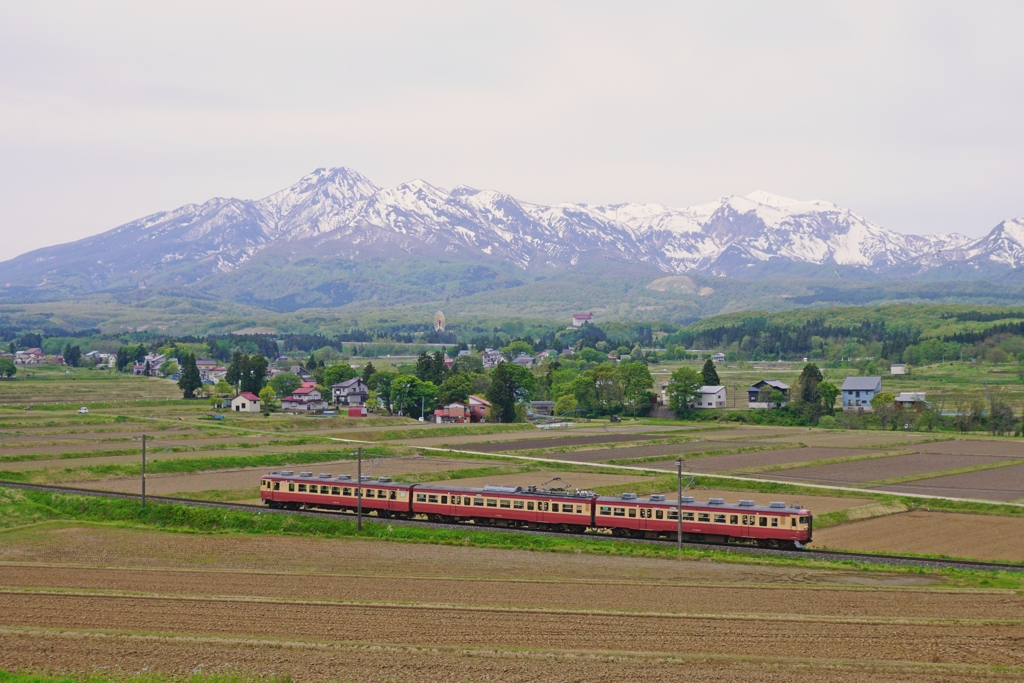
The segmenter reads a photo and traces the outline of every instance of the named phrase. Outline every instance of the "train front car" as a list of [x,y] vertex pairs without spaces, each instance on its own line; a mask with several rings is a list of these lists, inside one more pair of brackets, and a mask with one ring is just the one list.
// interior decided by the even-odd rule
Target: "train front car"
[[482,488],[474,488],[437,485],[418,485],[414,490],[413,513],[426,515],[430,521],[454,523],[471,521],[478,525],[509,527],[559,531],[570,533],[582,533],[592,525],[593,505],[596,494],[590,491],[563,489],[546,489],[506,485],[487,485]]
[[596,502],[595,527],[611,530],[614,535],[638,538],[662,538],[675,539],[680,525],[679,516],[681,510],[683,540],[696,542],[748,544],[778,548],[799,548],[811,542],[812,514],[798,505],[788,506],[783,502],[773,502],[766,506],[759,506],[750,500],[741,500],[736,504],[727,504],[722,498],[711,498],[706,502],[697,502],[693,497],[683,496],[681,507],[677,500],[668,500],[662,495],[653,495],[648,498],[640,498],[635,494],[625,493],[617,497],[599,497]]
[[359,506],[358,493],[362,490],[362,510],[365,515],[375,511],[379,517],[409,517],[411,513],[411,491],[414,485],[395,483],[388,477],[372,478],[364,475],[360,487],[351,475],[340,475],[335,479],[330,473],[321,473],[315,478],[311,472],[301,472],[297,475],[292,471],[279,471],[261,477],[260,494],[264,504],[272,508],[291,509],[322,509],[354,512]]

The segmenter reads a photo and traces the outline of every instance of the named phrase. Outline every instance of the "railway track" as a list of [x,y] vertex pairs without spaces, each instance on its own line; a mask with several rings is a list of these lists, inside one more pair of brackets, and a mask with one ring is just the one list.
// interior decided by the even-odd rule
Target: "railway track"
[[[747,546],[686,542],[687,547],[721,550],[748,554],[815,559],[830,561],[855,561],[864,563],[931,568],[947,568],[993,571],[1024,572],[1024,564],[946,559],[938,559],[879,554],[805,549],[797,550],[770,549]],[[272,514],[296,515],[334,519],[341,518],[352,519],[354,514],[331,511],[270,509],[262,506],[149,495],[146,500],[165,503]],[[424,520],[379,519],[367,516],[366,520],[398,526],[415,526],[454,530],[473,528],[478,530],[563,537],[571,534],[523,529],[429,522]],[[0,487],[120,499],[141,500],[141,495],[62,486],[31,484],[0,481]],[[666,545],[675,545],[675,541],[623,538],[589,532],[583,536],[626,543],[640,543]]]

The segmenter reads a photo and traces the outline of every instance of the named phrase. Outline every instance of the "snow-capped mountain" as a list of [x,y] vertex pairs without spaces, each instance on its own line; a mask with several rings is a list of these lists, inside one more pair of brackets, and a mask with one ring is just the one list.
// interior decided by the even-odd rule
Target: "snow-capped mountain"
[[907,236],[879,226],[853,212],[826,201],[799,201],[760,191],[687,208],[631,203],[600,206],[567,203],[550,206],[528,203],[501,192],[459,186],[449,191],[418,180],[383,189],[349,168],[315,170],[290,187],[259,200],[217,199],[155,214],[74,243],[41,249],[0,264],[0,283],[8,292],[30,290],[94,291],[112,287],[163,284],[189,285],[226,273],[244,273],[250,260],[273,254],[285,259],[301,256],[352,261],[362,258],[454,258],[484,261],[499,259],[523,269],[572,268],[597,259],[648,264],[668,273],[695,271],[719,275],[734,275],[758,271],[757,266],[771,264],[777,273],[796,265],[849,267],[902,279],[955,264],[979,272],[1024,268],[1024,218],[1005,221],[976,241],[960,235]]

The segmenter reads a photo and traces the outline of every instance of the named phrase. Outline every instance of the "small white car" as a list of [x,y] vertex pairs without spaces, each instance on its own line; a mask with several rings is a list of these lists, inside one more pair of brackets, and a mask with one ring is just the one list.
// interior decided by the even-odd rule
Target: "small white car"
[[88,414],[89,412],[88,408],[83,406],[78,411],[79,414]]

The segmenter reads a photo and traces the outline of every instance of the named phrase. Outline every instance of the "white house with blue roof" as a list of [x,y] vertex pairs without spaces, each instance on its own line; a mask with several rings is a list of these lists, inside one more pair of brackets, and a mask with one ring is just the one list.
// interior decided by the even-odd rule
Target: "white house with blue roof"
[[871,399],[882,391],[881,377],[857,376],[858,377],[847,377],[841,388],[842,396],[842,406],[844,412],[872,412]]

